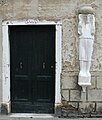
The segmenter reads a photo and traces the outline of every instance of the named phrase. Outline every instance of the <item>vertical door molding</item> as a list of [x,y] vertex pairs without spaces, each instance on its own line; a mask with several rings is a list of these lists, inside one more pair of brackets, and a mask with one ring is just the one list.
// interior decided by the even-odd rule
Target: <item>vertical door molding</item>
[[10,49],[8,34],[8,26],[7,25],[3,25],[2,29],[3,33],[3,42],[2,43],[3,49],[2,64],[2,84],[3,82],[2,87],[2,110],[1,113],[2,111],[8,113],[10,112],[10,51],[9,47]]
[[61,26],[62,25],[58,24],[56,26],[56,73],[55,78],[56,76],[55,90],[55,102],[56,106],[60,104],[61,104],[61,91],[60,84],[61,80],[60,82],[61,75],[60,77],[61,73],[61,65],[62,67],[61,62],[62,64],[61,59],[61,40],[62,36],[61,31],[62,33]]

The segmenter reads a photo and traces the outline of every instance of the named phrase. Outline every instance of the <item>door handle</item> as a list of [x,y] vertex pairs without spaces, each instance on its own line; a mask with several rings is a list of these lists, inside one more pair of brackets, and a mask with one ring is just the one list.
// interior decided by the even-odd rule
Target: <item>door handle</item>
[[45,67],[45,62],[43,62],[43,69],[45,69],[46,65]]
[[20,62],[20,69],[24,68],[23,67],[22,62]]
[[52,70],[54,68],[52,64],[51,67]]

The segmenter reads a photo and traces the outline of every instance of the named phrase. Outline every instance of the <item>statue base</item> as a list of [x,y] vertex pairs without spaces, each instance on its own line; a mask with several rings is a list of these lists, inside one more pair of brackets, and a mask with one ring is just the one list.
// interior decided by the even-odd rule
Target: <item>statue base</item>
[[86,92],[86,87],[91,85],[91,76],[79,76],[78,83],[82,88],[83,92]]

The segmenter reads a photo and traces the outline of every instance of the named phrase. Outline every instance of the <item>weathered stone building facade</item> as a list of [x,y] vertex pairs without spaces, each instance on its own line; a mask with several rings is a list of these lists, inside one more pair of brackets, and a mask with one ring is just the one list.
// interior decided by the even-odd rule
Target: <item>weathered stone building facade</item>
[[[12,25],[12,24],[17,25],[17,24],[22,25],[26,21],[29,25],[34,24],[32,25],[39,24],[52,24],[57,26],[56,29],[59,25],[61,27],[57,29],[55,30],[57,31],[61,31],[56,34],[58,37],[56,39],[61,42],[56,44],[61,47],[57,48],[60,49],[62,53],[58,53],[59,57],[57,56],[60,62],[58,64],[58,69],[61,69],[60,74],[60,80],[58,76],[57,75],[56,79],[58,78],[59,81],[56,80],[55,86],[55,90],[56,92],[58,88],[58,92],[55,93],[55,98],[56,100],[54,109],[56,109],[54,113],[63,114],[69,113],[86,114],[92,114],[101,113],[102,111],[102,51],[102,19],[101,21],[102,15],[102,1],[100,0],[0,0],[0,57],[0,98],[1,112],[5,112],[11,113],[11,108],[10,99],[11,101],[8,91],[10,91],[10,86],[8,82],[8,76],[10,79],[10,72],[8,67],[7,69],[7,65],[10,66],[7,61],[8,53],[8,49],[6,45],[3,45],[7,43],[2,41],[8,37],[4,38],[6,36],[6,32],[3,32],[3,26]],[[78,12],[82,6],[90,6],[92,7],[94,12],[93,13],[95,17],[95,35],[93,51],[91,69],[90,68],[91,74],[91,85],[86,88],[86,92],[83,92],[81,86],[78,85],[79,65],[79,47],[78,24],[78,18],[79,12]],[[6,92],[4,89],[6,89],[7,88]],[[4,60],[6,60],[6,64]],[[59,74],[58,70],[57,73]],[[7,48],[6,50],[4,49]],[[8,88],[6,87],[9,86]],[[60,91],[59,89],[60,86]]]

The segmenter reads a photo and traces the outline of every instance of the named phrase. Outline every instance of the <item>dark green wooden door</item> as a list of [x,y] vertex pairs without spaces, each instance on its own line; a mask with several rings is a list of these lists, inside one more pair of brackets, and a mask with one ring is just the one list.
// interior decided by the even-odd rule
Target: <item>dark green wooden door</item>
[[55,26],[53,25],[44,25],[34,26],[36,25],[31,26],[27,25],[29,26],[9,26],[10,49],[10,53],[11,75],[11,108],[12,112],[21,113],[53,113],[54,111],[55,91]]

